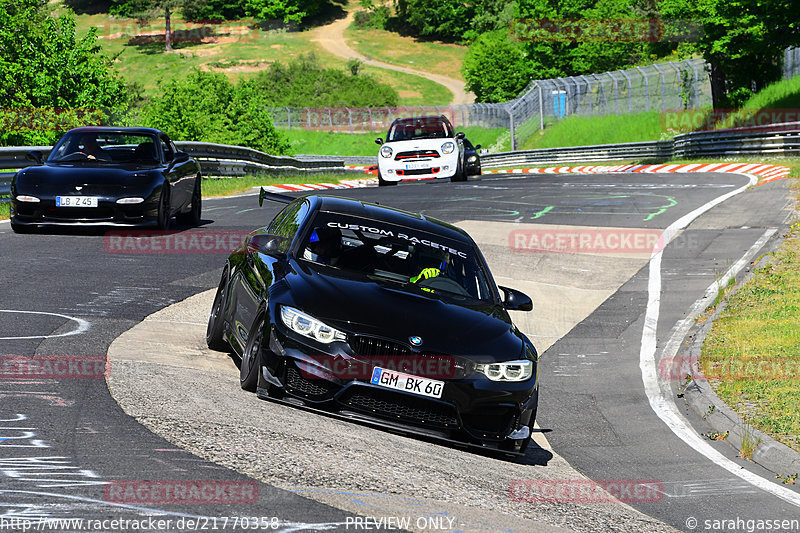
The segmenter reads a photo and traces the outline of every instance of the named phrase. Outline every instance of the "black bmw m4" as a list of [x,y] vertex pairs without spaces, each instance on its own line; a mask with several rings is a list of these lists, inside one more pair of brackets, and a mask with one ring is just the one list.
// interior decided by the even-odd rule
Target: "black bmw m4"
[[252,232],[227,260],[210,315],[206,341],[213,350],[231,351],[241,360],[240,381],[243,389],[256,392],[262,398],[286,402],[375,426],[516,454],[523,454],[529,442],[538,404],[538,355],[531,341],[513,325],[508,310],[531,311],[531,299],[517,290],[496,286],[478,246],[461,228],[418,214],[344,198],[312,195],[293,199],[267,226]]

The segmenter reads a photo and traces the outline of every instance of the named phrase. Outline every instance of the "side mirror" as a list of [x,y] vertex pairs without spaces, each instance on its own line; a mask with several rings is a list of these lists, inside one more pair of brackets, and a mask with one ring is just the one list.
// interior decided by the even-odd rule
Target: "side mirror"
[[284,237],[268,234],[257,234],[250,237],[247,243],[247,250],[251,253],[260,253],[272,255],[280,253],[280,244],[285,241]]
[[465,133],[463,132],[458,132],[457,134],[456,132],[455,138],[460,140],[465,138]]
[[500,286],[499,289],[504,292],[504,297],[502,301],[503,306],[508,310],[529,311],[533,310],[533,303],[530,297],[523,293],[517,290]]
[[42,151],[38,150],[33,150],[26,153],[26,159],[35,163],[41,165],[43,161],[43,155]]
[[379,137],[375,139],[375,143],[379,145],[382,145],[383,143],[383,139]]
[[178,150],[180,151],[176,151],[174,159],[175,162],[183,162],[188,161],[189,157],[188,153]]
[[481,149],[482,147],[482,145],[480,144],[479,144],[475,145],[475,147],[476,151]]

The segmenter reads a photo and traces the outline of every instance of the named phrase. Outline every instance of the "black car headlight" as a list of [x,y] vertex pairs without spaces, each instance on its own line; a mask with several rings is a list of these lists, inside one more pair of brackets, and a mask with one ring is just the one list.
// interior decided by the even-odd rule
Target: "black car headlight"
[[492,381],[519,382],[529,379],[533,374],[533,362],[529,360],[518,360],[509,362],[477,364],[476,371],[483,374]]
[[472,155],[467,158],[467,162],[472,163],[476,162],[477,161],[477,157],[474,155]]
[[296,309],[285,306],[281,306],[281,317],[285,325],[294,332],[322,343],[328,344],[335,341],[342,341],[346,340],[346,335],[342,332]]

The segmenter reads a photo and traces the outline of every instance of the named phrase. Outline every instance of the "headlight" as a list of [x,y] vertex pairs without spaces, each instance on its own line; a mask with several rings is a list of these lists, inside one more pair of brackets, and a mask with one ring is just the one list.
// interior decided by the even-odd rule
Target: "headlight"
[[455,148],[455,144],[452,142],[444,142],[441,147],[442,153],[447,154],[449,154],[453,152]]
[[18,202],[22,202],[39,203],[40,201],[39,197],[25,195],[20,195],[15,197]]
[[116,201],[117,204],[137,204],[142,203],[144,202],[144,198],[138,197],[128,197],[124,198],[121,198],[117,200]]
[[345,334],[298,310],[290,307],[281,306],[281,317],[285,325],[293,331],[304,336],[326,344],[339,340],[346,340]]
[[469,163],[473,163],[477,161],[477,157],[473,155],[467,158],[467,160]]
[[519,382],[527,380],[532,376],[533,370],[533,363],[528,360],[519,360],[510,362],[478,364],[476,367],[476,371],[480,372],[493,381]]
[[385,145],[381,147],[380,151],[380,155],[385,158],[389,158],[392,156],[393,152],[392,148],[388,146]]

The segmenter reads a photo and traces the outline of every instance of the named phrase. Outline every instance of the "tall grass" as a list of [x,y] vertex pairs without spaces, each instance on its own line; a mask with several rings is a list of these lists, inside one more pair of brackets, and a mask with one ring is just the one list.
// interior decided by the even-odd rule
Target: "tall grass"
[[[378,148],[374,141],[378,137],[385,137],[386,131],[367,133],[338,133],[326,131],[316,131],[296,129],[281,129],[280,132],[286,136],[291,145],[292,153],[301,154],[352,156],[377,156]],[[505,130],[501,128],[492,129],[480,127],[455,128],[465,133],[467,138],[475,145],[480,144],[486,148],[495,143]]]
[[[522,149],[548,148],[630,142],[661,140],[671,138],[673,133],[665,131],[661,112],[655,111],[623,115],[611,115],[587,117],[571,116],[545,125],[545,129],[531,134],[522,146]],[[525,124],[529,127],[538,128],[538,116],[532,125]],[[520,134],[525,135],[524,129]]]

